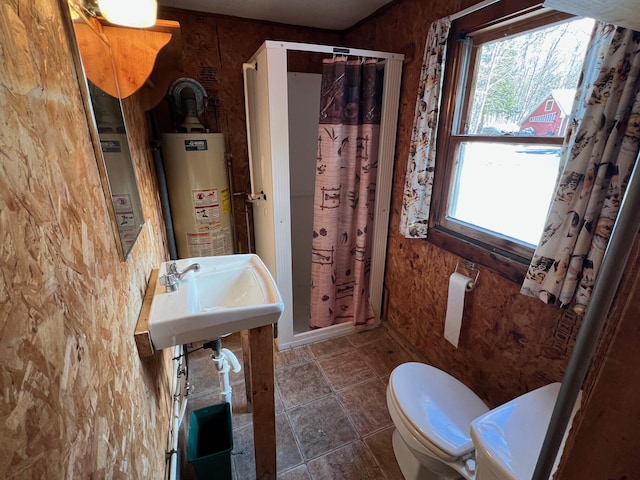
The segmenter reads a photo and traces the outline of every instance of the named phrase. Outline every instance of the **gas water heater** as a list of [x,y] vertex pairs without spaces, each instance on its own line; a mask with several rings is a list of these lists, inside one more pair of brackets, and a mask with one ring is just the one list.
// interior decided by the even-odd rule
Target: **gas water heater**
[[178,79],[170,88],[170,96],[174,101],[174,106],[178,113],[184,113],[185,119],[181,126],[188,133],[166,133],[162,135],[162,150],[173,223],[179,258],[230,254],[234,253],[233,242],[231,196],[225,156],[225,142],[223,133],[207,133],[196,117],[204,111],[204,88],[192,79]]

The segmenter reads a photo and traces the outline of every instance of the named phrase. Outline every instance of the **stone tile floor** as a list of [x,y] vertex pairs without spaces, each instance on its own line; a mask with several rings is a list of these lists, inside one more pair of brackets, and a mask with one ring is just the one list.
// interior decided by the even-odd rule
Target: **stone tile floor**
[[[393,425],[386,406],[386,388],[390,373],[397,365],[415,359],[389,336],[383,327],[373,329],[279,352],[274,348],[277,455],[277,478],[295,480],[341,480],[372,479],[403,480],[392,450],[391,439]],[[252,420],[246,404],[244,376],[242,372],[229,374],[233,392],[232,418],[234,447],[231,454],[233,479],[238,480],[250,480],[255,478]],[[195,479],[192,466],[186,463],[186,437],[190,412],[219,402],[218,374],[211,359],[212,350],[199,350],[189,354],[189,382],[193,387],[181,433],[183,457],[182,479]],[[242,350],[239,333],[223,338],[223,347],[233,351],[242,364]],[[195,350],[199,345],[193,344],[190,348]]]

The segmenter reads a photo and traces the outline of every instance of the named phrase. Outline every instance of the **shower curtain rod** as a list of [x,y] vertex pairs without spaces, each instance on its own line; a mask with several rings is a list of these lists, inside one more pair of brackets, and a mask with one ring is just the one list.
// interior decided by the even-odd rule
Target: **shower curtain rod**
[[289,50],[318,53],[337,54],[361,57],[384,59],[404,60],[404,54],[385,52],[348,48],[350,47],[311,44],[292,42],[284,42],[267,40],[254,56],[257,56],[260,51],[264,48],[280,48]]
[[462,10],[453,14],[448,17],[451,21],[453,21],[475,12],[492,4],[496,3],[500,0],[485,0],[472,6]]

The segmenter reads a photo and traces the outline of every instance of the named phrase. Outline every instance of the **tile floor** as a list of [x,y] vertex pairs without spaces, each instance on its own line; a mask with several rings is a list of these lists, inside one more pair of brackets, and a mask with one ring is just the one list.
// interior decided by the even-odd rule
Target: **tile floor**
[[[377,479],[403,480],[391,447],[392,422],[387,410],[385,392],[389,376],[394,367],[415,358],[389,337],[384,327],[374,329],[280,352],[274,352],[277,455],[277,478],[291,480]],[[244,371],[229,374],[233,392],[233,413],[232,417],[234,444],[231,456],[234,480],[255,479],[252,420],[245,401]],[[189,354],[189,382],[193,387],[183,424],[181,441],[183,452],[190,412],[219,402],[218,374],[211,359],[211,350],[199,350]],[[223,339],[223,347],[232,350],[242,363],[242,352],[239,335],[234,334]],[[186,453],[183,454],[182,479],[195,479],[191,465],[186,464]]]

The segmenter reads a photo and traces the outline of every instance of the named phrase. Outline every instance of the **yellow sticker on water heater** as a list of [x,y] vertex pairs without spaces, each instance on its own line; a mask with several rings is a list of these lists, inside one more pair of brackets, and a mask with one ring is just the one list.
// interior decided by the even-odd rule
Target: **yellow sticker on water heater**
[[230,192],[229,188],[222,190],[220,193],[221,200],[222,214],[226,215],[231,213],[231,205]]

